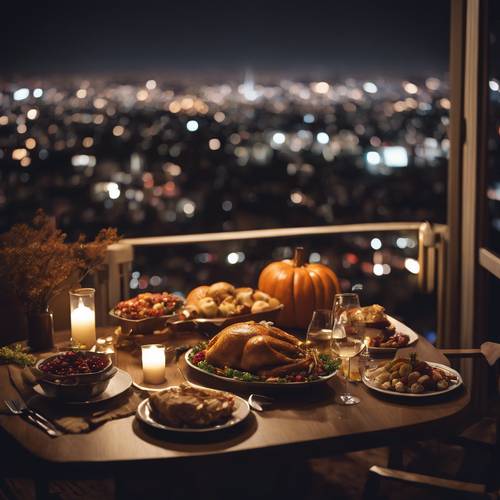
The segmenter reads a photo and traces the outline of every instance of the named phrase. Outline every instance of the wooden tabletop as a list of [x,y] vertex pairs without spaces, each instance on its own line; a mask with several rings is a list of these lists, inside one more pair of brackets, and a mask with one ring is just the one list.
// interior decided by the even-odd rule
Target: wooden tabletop
[[[77,466],[79,470],[97,470],[105,464],[111,464],[115,467],[142,466],[146,469],[167,462],[177,464],[205,459],[216,460],[234,459],[239,454],[257,454],[265,450],[267,457],[274,452],[296,453],[302,456],[320,456],[327,453],[351,451],[386,445],[406,439],[418,439],[454,431],[462,422],[469,399],[467,389],[458,389],[449,394],[424,400],[395,398],[372,392],[360,383],[349,383],[351,392],[361,398],[361,403],[355,406],[345,407],[335,403],[335,396],[343,390],[343,380],[336,377],[317,389],[276,395],[277,401],[276,408],[262,413],[253,412],[243,424],[230,430],[203,437],[165,434],[147,428],[132,416],[109,422],[87,434],[67,435],[53,439],[18,417],[0,415],[0,426],[44,467],[55,466],[60,473],[62,469]],[[142,380],[139,350],[134,351],[120,350],[117,357],[118,366],[128,371],[139,384]],[[421,336],[414,349],[421,359],[448,364],[448,360]],[[200,340],[200,336],[192,331],[168,335],[167,345],[191,345]],[[168,384],[175,385],[183,380],[173,360],[167,363],[166,373]],[[191,371],[182,357],[179,364],[184,374],[194,383],[208,383],[206,378]],[[7,366],[0,366],[0,398],[4,399],[4,388],[8,379]],[[56,340],[60,341],[68,337],[67,332],[58,332]]]

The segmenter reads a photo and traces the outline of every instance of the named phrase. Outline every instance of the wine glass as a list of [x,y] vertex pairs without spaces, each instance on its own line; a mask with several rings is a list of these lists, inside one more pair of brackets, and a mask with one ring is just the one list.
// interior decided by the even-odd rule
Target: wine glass
[[321,354],[331,354],[331,345],[333,324],[332,311],[325,309],[318,309],[313,312],[312,318],[307,331],[306,344],[309,347],[314,348]]
[[360,307],[358,295],[350,292],[345,294],[336,294],[334,299],[333,312],[334,322],[332,336],[331,348],[342,360],[347,359],[348,363],[348,370],[345,379],[345,393],[339,396],[340,403],[344,405],[352,405],[360,403],[360,399],[350,394],[348,390],[348,383],[350,376],[350,362],[351,358],[357,355],[363,350],[364,346],[363,338],[359,329],[357,328],[348,311],[351,309],[356,309]]

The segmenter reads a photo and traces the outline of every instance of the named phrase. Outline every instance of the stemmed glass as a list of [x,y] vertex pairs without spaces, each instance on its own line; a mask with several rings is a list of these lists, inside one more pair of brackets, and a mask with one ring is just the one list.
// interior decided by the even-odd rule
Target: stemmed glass
[[360,399],[350,394],[348,388],[348,381],[350,377],[350,362],[351,358],[359,354],[364,347],[363,339],[359,329],[356,326],[348,312],[351,309],[355,309],[360,307],[358,295],[350,292],[345,294],[336,294],[334,298],[333,313],[334,322],[331,348],[342,360],[347,359],[348,363],[348,370],[345,379],[345,393],[340,395],[339,400],[340,404],[347,405],[354,405],[359,403]]
[[332,329],[333,325],[332,311],[325,309],[318,309],[313,312],[312,318],[307,331],[306,344],[309,347],[315,348],[320,354],[331,354]]

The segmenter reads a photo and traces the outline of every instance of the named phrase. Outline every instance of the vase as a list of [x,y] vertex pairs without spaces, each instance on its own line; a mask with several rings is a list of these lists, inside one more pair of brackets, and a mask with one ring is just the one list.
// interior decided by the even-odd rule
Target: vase
[[53,348],[53,334],[54,332],[53,317],[52,313],[47,310],[42,312],[29,312],[27,316],[28,336],[28,346],[33,351],[47,351]]

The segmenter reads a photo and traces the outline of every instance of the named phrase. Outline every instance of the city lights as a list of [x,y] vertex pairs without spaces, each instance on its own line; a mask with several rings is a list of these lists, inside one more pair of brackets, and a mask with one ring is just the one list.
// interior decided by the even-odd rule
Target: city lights
[[107,185],[107,190],[109,198],[113,200],[118,199],[120,196],[121,192],[117,183],[113,182],[109,182]]
[[227,255],[226,259],[228,263],[228,264],[233,265],[240,263],[241,263],[245,260],[246,256],[245,256],[244,252],[231,252]]
[[29,97],[30,93],[30,92],[28,88],[21,88],[17,90],[16,90],[13,95],[13,99],[16,101],[20,101],[25,99]]
[[404,82],[403,85],[404,90],[409,94],[417,94],[418,90],[418,86],[411,82]]
[[500,90],[500,86],[498,82],[495,80],[490,80],[489,82],[489,86],[490,90],[499,92],[498,91]]
[[394,146],[392,147],[387,147],[383,148],[383,154],[384,164],[389,167],[404,167],[408,166],[408,154],[406,148],[399,146]]
[[[238,230],[247,220],[253,224],[260,217],[268,227],[290,227],[301,224],[342,224],[355,213],[388,221],[403,217],[400,200],[391,196],[391,189],[404,191],[409,174],[419,168],[419,180],[414,190],[427,189],[446,165],[449,143],[446,133],[449,122],[448,83],[431,77],[412,82],[350,79],[342,82],[278,80],[255,83],[250,77],[245,83],[162,83],[144,78],[137,83],[109,80],[68,83],[64,88],[44,79],[42,94],[21,81],[1,89],[0,125],[4,139],[0,153],[8,171],[12,169],[13,188],[9,196],[24,196],[32,190],[56,185],[68,204],[74,195],[88,204],[81,214],[68,216],[75,229],[81,221],[91,227],[109,224],[115,219],[130,235]],[[396,280],[419,273],[415,235],[395,234],[391,237],[339,238],[339,247],[330,248],[320,243],[307,253],[309,263],[337,264],[344,273],[342,285],[347,290],[364,276],[380,287],[387,275]],[[192,270],[200,282],[206,281],[211,267],[226,266],[236,273],[251,254],[243,241],[240,248],[229,247],[219,255],[214,250],[179,256],[179,265]],[[166,268],[137,270],[130,279],[131,289],[143,290],[168,285]],[[429,205],[415,199],[423,217],[432,217],[437,193],[431,192]],[[290,257],[291,247],[269,246],[269,254],[278,259]],[[198,274],[197,264],[213,264],[202,266],[207,274]],[[497,200],[498,192],[490,189],[487,196]],[[396,169],[410,165],[411,171]]]
[[35,142],[37,141],[33,138],[29,138],[25,140],[25,145],[27,149],[31,150],[35,148],[37,143]]
[[232,210],[233,206],[232,202],[229,200],[224,200],[222,204],[222,207],[223,211],[228,212],[229,212]]
[[281,132],[275,132],[272,137],[272,142],[277,145],[282,145],[284,144],[286,140],[286,135]]
[[199,125],[197,121],[195,120],[190,120],[186,123],[186,127],[188,131],[193,132],[197,131],[199,127]]
[[323,81],[312,84],[312,88],[314,92],[321,94],[327,94],[330,88],[330,85],[326,82]]
[[12,151],[12,159],[15,160],[22,160],[26,155],[27,157],[28,152],[25,148],[19,148]]
[[407,238],[402,237],[398,237],[396,241],[396,246],[401,249],[405,249],[408,245],[407,242],[408,241]]
[[219,150],[221,148],[221,144],[220,140],[216,138],[211,138],[208,143],[209,147],[210,150],[215,151]]
[[39,88],[35,88],[33,91],[33,97],[38,98],[42,97],[43,95],[43,89]]
[[119,125],[117,125],[113,128],[112,132],[115,137],[119,137],[123,135],[125,130],[123,126]]
[[373,94],[377,93],[378,89],[377,85],[375,83],[371,82],[365,82],[363,85],[363,90],[368,93]]
[[328,144],[330,140],[330,138],[328,134],[324,132],[320,132],[316,135],[316,139],[318,143],[323,144]]
[[312,252],[309,257],[309,262],[312,263],[318,263],[321,261],[321,257],[320,253],[316,252]]
[[420,266],[418,261],[412,258],[406,258],[404,262],[405,267],[410,273],[414,274],[418,274],[420,270]]
[[379,165],[381,162],[381,157],[379,153],[374,151],[371,151],[366,154],[366,158],[367,162],[371,165]]

